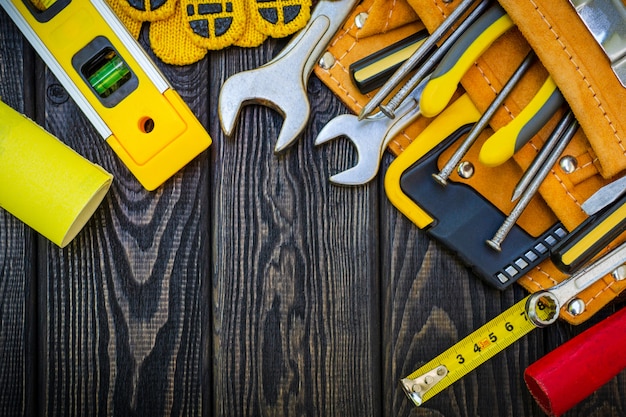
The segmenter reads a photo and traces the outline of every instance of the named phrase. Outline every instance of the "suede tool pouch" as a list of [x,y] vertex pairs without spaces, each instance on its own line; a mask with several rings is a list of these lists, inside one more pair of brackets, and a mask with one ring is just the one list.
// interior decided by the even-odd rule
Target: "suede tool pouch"
[[[624,156],[618,122],[608,123],[613,118],[606,109],[622,109],[624,90],[614,74],[606,57],[602,59],[601,50],[590,35],[587,39],[579,33],[587,30],[579,20],[581,26],[573,27],[571,21],[579,18],[567,0],[550,1],[500,1],[516,25],[495,41],[467,72],[460,82],[481,113],[485,110],[532,47],[539,59],[519,83],[490,121],[491,128],[496,131],[511,122],[531,100],[548,76],[552,77],[581,126],[562,154],[571,164],[556,164],[543,182],[536,197],[544,200],[549,210],[533,214],[542,217],[555,215],[570,232],[588,217],[581,208],[581,204],[598,189],[623,174]],[[498,175],[498,170],[511,163],[517,164],[519,175],[526,170],[565,111],[564,107],[555,114],[531,140],[514,154],[513,158],[500,167],[489,167],[493,175],[473,177],[467,180],[453,174],[451,180],[466,183],[492,202],[502,201],[503,195],[509,198],[520,176]],[[626,284],[607,277],[579,295],[587,305],[583,314],[574,316],[564,309],[561,316],[570,323],[577,324],[585,321],[622,291]],[[432,32],[459,3],[427,0],[408,0],[428,30]],[[551,287],[567,277],[549,261],[545,261],[518,281],[523,287],[532,292]],[[486,168],[471,151],[466,158],[479,170]],[[525,37],[543,32],[552,34],[530,44]],[[561,30],[569,35],[578,34],[564,48]],[[599,109],[598,99],[606,110],[599,110],[604,116],[591,120],[591,115]],[[566,77],[564,67],[572,67],[572,59],[581,61]],[[595,126],[600,122],[609,127],[603,134]],[[521,4],[534,4],[532,10],[520,9]],[[537,14],[539,9],[542,17],[529,19],[527,15],[533,13]],[[440,168],[450,155],[441,155]],[[587,92],[599,89],[592,97],[586,97]],[[594,68],[595,73],[584,74],[586,68]],[[550,7],[543,9],[539,3],[549,3]],[[584,90],[579,83],[581,77],[586,85]],[[602,79],[594,81],[597,75],[602,73]],[[543,65],[551,61],[549,68]]]
[[[624,90],[617,80],[606,57],[602,58],[602,51],[590,35],[586,38],[578,32],[587,30],[580,21],[578,28],[570,29],[577,15],[567,0],[558,0],[549,6],[541,19],[522,19],[517,9],[520,5],[545,3],[505,1],[501,2],[513,22],[525,29],[513,27],[498,38],[464,75],[460,83],[480,112],[485,110],[532,47],[539,59],[522,79],[489,122],[494,132],[511,122],[531,100],[550,75],[582,125],[563,153],[571,163],[568,167],[557,163],[547,176],[534,199],[543,201],[530,217],[537,219],[537,223],[556,217],[570,232],[587,218],[580,205],[602,186],[623,175],[624,153],[621,142],[621,127],[614,117],[625,104],[620,98]],[[370,97],[359,94],[348,74],[350,63],[394,41],[388,37],[403,30],[416,32],[422,24],[430,33],[459,5],[459,0],[448,2],[440,0],[406,0],[408,4],[418,17],[412,21],[410,13],[391,30],[385,32],[383,22],[394,13],[372,12],[378,1],[362,2],[328,49],[337,60],[330,69],[316,68],[316,75],[326,83],[356,114]],[[454,173],[449,179],[466,183],[506,213],[514,206],[508,202],[515,185],[535,157],[565,111],[563,106],[533,138],[502,165],[488,168],[489,175],[475,175],[470,179],[464,179]],[[579,295],[587,303],[583,314],[574,316],[564,310],[560,316],[574,325],[583,322],[609,302],[624,289],[625,284],[607,277]],[[532,293],[550,287],[568,277],[547,260],[517,281]],[[422,116],[415,124],[392,142],[388,148],[396,155],[402,152],[431,120]],[[553,35],[542,42],[529,43],[525,36],[546,30],[547,25]],[[605,133],[594,132],[588,135],[598,121],[589,119],[597,111],[602,112]],[[577,34],[563,54],[562,35],[553,33],[556,29]],[[554,73],[572,64],[572,57],[583,57],[576,70],[566,77],[563,72],[558,75]],[[473,148],[466,158],[480,171],[487,168],[478,161],[478,152]],[[360,30],[355,23],[355,17],[364,12],[370,12],[365,25]],[[441,169],[451,152],[443,152],[438,164]],[[400,2],[383,2],[391,12]],[[594,68],[595,73],[580,75],[585,66]],[[571,87],[582,79],[592,86]],[[543,8],[535,7],[531,13],[545,12]],[[555,44],[561,48],[560,59],[555,52]],[[536,234],[531,227],[520,225],[532,234]],[[601,80],[594,81],[596,74],[603,74]],[[583,96],[597,89],[602,89],[587,97]],[[541,29],[530,26],[541,23]],[[543,65],[548,61],[552,64],[547,68]],[[571,52],[582,47],[583,52]],[[361,48],[370,44],[375,47]],[[604,77],[613,77],[611,82]]]
[[587,28],[568,0],[500,0],[501,4],[515,23],[534,50],[561,90],[585,132],[597,158],[597,166],[603,177],[608,178],[617,175],[626,168],[626,90],[613,71],[609,59]]

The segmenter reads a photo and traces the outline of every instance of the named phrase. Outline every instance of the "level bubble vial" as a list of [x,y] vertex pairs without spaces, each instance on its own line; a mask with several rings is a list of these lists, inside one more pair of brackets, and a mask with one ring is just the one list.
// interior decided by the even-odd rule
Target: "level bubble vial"
[[105,48],[85,64],[81,70],[83,74],[91,86],[100,97],[104,98],[108,97],[120,88],[124,84],[131,79],[131,72],[129,68],[126,64],[114,50],[110,48]]

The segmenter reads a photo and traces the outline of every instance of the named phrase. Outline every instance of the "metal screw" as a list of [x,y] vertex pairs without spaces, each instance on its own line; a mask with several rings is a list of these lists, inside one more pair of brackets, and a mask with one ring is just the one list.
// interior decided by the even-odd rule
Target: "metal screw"
[[504,221],[493,237],[485,242],[494,250],[500,252],[502,243],[515,224],[517,220],[530,202],[540,185],[548,174],[564,149],[578,129],[578,123],[570,110],[566,114],[559,122],[557,126],[551,135],[557,135],[560,137],[559,142],[555,147],[540,169],[529,184],[526,189],[520,197],[518,202]]
[[579,298],[575,298],[568,304],[567,311],[574,316],[577,316],[581,314],[585,311],[585,302]]
[[436,182],[443,186],[447,186],[447,180],[450,175],[459,162],[478,138],[481,133],[488,124],[490,119],[500,107],[506,98],[535,60],[535,55],[531,50],[525,58],[490,104],[480,118],[474,125],[468,135],[463,141],[438,173],[432,175]]
[[360,12],[355,18],[355,24],[358,29],[362,29],[364,26],[368,17],[368,13],[364,12]]
[[577,162],[576,158],[570,155],[565,155],[567,156],[564,156],[560,159],[559,164],[561,168],[566,174],[570,174],[574,172],[577,168]]
[[[385,83],[363,108],[357,117],[361,120],[370,115],[382,102],[400,83],[412,70],[419,67],[421,69],[415,73],[391,99],[403,94],[403,97],[397,99],[398,104],[418,85],[421,80],[418,76],[422,69],[427,72],[421,75],[422,78],[431,71],[438,62],[430,53],[436,48],[439,41],[441,41],[449,30],[474,4],[475,0],[462,0],[454,10],[423,43],[396,71]],[[460,24],[458,28],[451,33],[448,39],[461,35],[463,30],[463,25],[467,20],[469,25],[473,20],[469,18],[476,12],[476,19],[491,3],[487,1],[481,1],[465,20]],[[432,65],[422,65],[428,61]]]
[[474,167],[472,163],[468,161],[463,161],[458,165],[457,170],[458,175],[462,178],[467,179],[471,178],[474,175],[475,171]]
[[335,64],[336,60],[334,56],[329,52],[327,50],[320,59],[318,63],[320,67],[326,70],[329,70]]

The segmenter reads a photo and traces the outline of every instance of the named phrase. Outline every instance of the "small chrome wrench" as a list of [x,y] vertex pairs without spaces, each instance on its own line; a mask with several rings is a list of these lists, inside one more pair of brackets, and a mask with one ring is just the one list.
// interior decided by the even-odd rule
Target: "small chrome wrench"
[[275,146],[275,151],[279,152],[291,145],[305,128],[310,114],[310,106],[307,94],[307,83],[310,75],[319,59],[356,4],[359,0],[320,0],[315,7],[306,26],[296,34],[283,50],[272,60],[259,68],[238,73],[227,79],[220,90],[218,112],[223,131],[227,136],[231,136],[241,109],[245,104],[261,104],[274,109],[284,117],[283,125]]
[[319,145],[339,137],[345,136],[353,143],[357,150],[358,160],[357,164],[353,167],[330,177],[332,183],[340,185],[359,185],[367,183],[376,176],[383,153],[391,140],[414,121],[420,114],[419,100],[423,90],[430,78],[428,75],[405,99],[397,109],[395,118],[391,119],[379,112],[360,121],[357,115],[347,114],[340,115],[329,121],[319,133],[315,141],[315,145]]
[[[576,273],[567,279],[556,285],[546,290],[536,292],[529,297],[527,304],[527,313],[530,320],[538,327],[544,327],[556,321],[558,317],[561,307],[569,304],[579,293],[600,280],[606,275],[611,274],[615,280],[621,280],[626,279],[626,241],[588,266],[581,269]],[[537,311],[547,307],[549,308],[549,315]],[[549,306],[546,306],[546,300]]]

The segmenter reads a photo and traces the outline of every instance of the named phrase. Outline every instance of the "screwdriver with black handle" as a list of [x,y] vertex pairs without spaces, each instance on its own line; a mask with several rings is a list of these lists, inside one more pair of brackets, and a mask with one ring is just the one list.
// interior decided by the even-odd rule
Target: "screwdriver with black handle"
[[552,262],[561,270],[568,273],[575,270],[593,258],[626,230],[626,177],[622,177],[600,189],[585,202],[582,207],[590,216],[554,247],[551,254]]
[[352,79],[355,85],[362,94],[367,94],[382,86],[391,76],[424,42],[428,37],[428,32],[425,30],[421,30],[397,42],[352,63],[349,68]]

